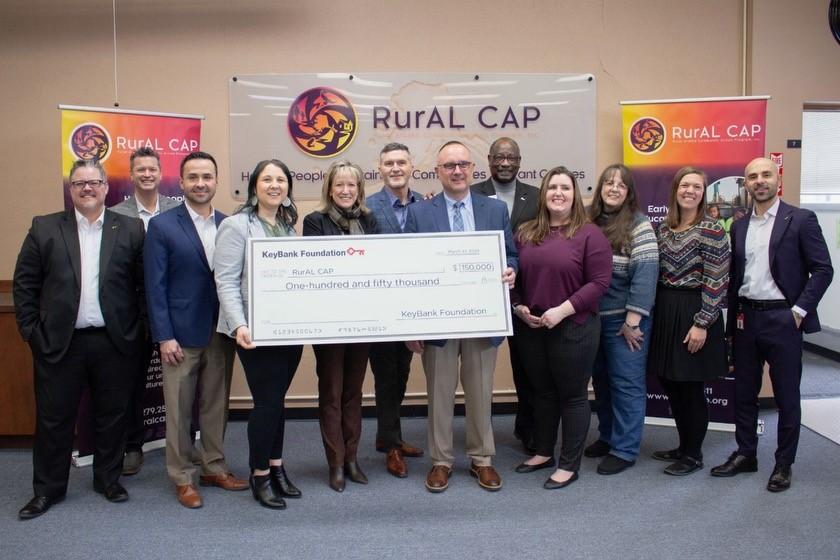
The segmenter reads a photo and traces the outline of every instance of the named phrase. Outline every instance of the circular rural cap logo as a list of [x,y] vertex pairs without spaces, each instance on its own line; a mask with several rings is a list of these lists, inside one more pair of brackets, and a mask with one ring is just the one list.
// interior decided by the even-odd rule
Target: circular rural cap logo
[[658,120],[652,117],[642,117],[635,121],[630,128],[629,135],[629,141],[633,148],[637,151],[644,154],[651,154],[657,151],[665,144],[666,136],[665,126]]
[[290,135],[299,149],[311,156],[322,158],[332,157],[341,153],[349,147],[355,137],[357,128],[357,119],[355,109],[346,97],[336,90],[326,87],[316,87],[301,93],[293,102],[289,112],[287,122]]
[[85,160],[96,160],[101,162],[106,160],[110,154],[112,145],[110,137],[107,131],[102,127],[96,123],[91,122],[78,125],[71,133],[69,139],[69,145],[70,151],[80,159]]

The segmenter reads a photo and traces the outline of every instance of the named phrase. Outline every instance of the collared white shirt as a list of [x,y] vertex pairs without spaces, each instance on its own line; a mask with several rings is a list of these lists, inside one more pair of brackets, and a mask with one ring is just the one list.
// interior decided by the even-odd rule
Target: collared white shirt
[[75,324],[75,328],[104,327],[105,323],[102,313],[99,298],[100,268],[100,256],[104,215],[104,208],[99,217],[91,223],[81,214],[75,210],[80,249],[80,264],[81,276],[80,283],[81,289],[79,307]]
[[194,211],[188,203],[184,203],[195,226],[197,232],[202,242],[207,260],[211,270],[213,270],[213,259],[215,248],[215,241],[217,229],[215,218],[215,210],[211,207],[209,216],[205,218]]
[[[781,300],[786,299],[775,282],[770,269],[769,245],[772,232],[780,206],[780,200],[777,196],[775,203],[761,216],[756,215],[755,207],[750,215],[745,242],[745,265],[743,282],[738,292],[739,296],[754,300]],[[792,307],[803,317],[807,313],[796,305]]]
[[[464,202],[464,206],[461,209],[461,214],[464,226],[464,231],[470,232],[475,231],[475,222],[473,212],[473,207],[471,201],[471,196],[468,191],[467,196],[459,202]],[[451,198],[444,192],[443,196],[446,203],[447,212],[451,231],[453,231],[454,205],[457,201]]]
[[158,195],[156,199],[155,207],[153,212],[149,212],[142,204],[139,199],[135,198],[137,208],[138,216],[144,223],[144,230],[148,231],[148,225],[151,218],[160,214],[160,196]]

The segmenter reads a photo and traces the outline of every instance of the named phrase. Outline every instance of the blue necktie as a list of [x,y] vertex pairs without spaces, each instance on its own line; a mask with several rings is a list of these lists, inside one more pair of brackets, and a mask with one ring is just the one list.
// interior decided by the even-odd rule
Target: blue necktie
[[463,217],[460,209],[464,206],[464,202],[460,201],[459,202],[455,202],[453,206],[454,208],[452,228],[453,232],[464,232],[464,224]]

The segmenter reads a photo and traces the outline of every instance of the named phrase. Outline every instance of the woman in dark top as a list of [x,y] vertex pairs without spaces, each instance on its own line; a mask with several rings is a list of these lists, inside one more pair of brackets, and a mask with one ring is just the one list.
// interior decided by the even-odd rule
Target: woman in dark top
[[703,382],[726,375],[727,369],[723,321],[721,311],[727,288],[730,253],[728,239],[721,225],[705,215],[707,177],[703,171],[685,166],[677,172],[672,183],[668,214],[657,230],[660,259],[658,284],[648,362],[648,372],[658,377],[668,397],[679,436],[679,446],[671,450],[654,452],[653,458],[672,463],[664,470],[668,474],[678,476],[690,474],[703,468],[701,449],[708,425],[708,411]]
[[545,489],[562,488],[577,480],[581,455],[591,416],[588,401],[588,385],[598,346],[600,323],[598,316],[599,300],[609,287],[612,268],[612,257],[609,243],[599,228],[588,222],[574,176],[566,167],[555,167],[545,176],[541,185],[537,218],[522,225],[515,236],[520,259],[516,285],[511,295],[514,312],[514,343],[534,389],[535,422],[534,441],[537,453],[516,468],[517,472],[524,473],[555,466],[554,453],[559,423],[562,417],[562,444],[556,470],[544,484]]
[[[345,476],[355,483],[367,484],[368,480],[357,463],[357,453],[361,432],[362,386],[367,366],[369,344],[365,343],[314,345],[319,393],[319,418],[324,446],[329,466],[329,486],[340,493],[345,489]],[[364,204],[364,178],[362,170],[356,165],[346,161],[332,163],[326,173],[319,207],[303,219],[303,236],[359,235],[377,233],[377,225],[373,214]]]

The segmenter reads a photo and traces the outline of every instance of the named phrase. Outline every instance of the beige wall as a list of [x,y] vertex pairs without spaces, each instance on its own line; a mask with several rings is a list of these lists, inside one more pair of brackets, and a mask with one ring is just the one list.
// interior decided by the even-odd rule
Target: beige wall
[[[126,108],[205,114],[201,146],[219,157],[222,185],[229,176],[227,102],[229,78],[235,74],[336,71],[589,72],[596,76],[598,92],[598,168],[621,159],[619,100],[740,95],[741,2],[734,0],[643,0],[527,0],[517,3],[483,0],[409,2],[373,0],[340,1],[325,3],[266,0],[147,0],[143,2],[117,0],[119,103]],[[0,138],[0,153],[6,154],[2,176],[3,204],[0,226],[0,279],[11,278],[16,255],[32,216],[61,208],[58,103],[111,107],[115,101],[111,0],[4,0],[0,5],[0,115],[6,131]],[[831,38],[825,19],[828,4],[821,0],[756,0],[753,21],[754,41],[750,57],[752,94],[772,94],[768,115],[768,151],[784,151],[784,138],[799,138],[803,99],[836,99],[840,94],[839,47]],[[786,199],[798,200],[799,153],[786,151]],[[312,395],[312,357],[308,350],[292,394]],[[496,388],[502,391],[512,388],[506,354],[500,354]],[[235,204],[224,187],[215,201],[221,210],[232,210]],[[422,378],[414,373],[410,391],[422,391]],[[239,378],[234,395],[248,394]]]

